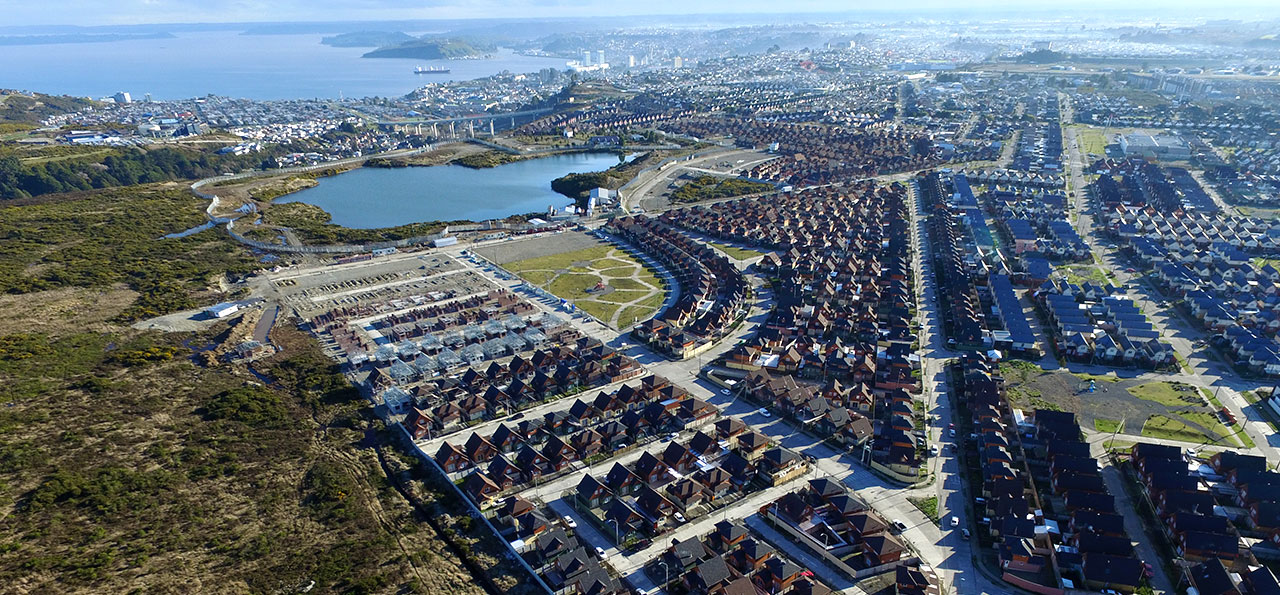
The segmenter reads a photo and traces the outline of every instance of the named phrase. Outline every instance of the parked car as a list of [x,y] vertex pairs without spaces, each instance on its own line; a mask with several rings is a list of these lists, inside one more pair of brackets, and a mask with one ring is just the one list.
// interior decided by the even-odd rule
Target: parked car
[[599,559],[603,560],[607,558],[607,554],[603,548],[599,546],[595,546],[595,553]]
[[960,526],[960,520],[958,516],[951,516],[950,519],[951,527],[955,528]]
[[900,531],[904,531],[907,529],[907,525],[899,519],[894,519],[892,522],[893,527]]
[[971,536],[970,530],[967,528],[963,529],[962,530],[962,538],[965,540],[969,540]]
[[561,518],[564,521],[565,525],[572,529],[576,529],[577,525],[575,521],[569,515],[565,515]]
[[686,520],[684,516],[679,512],[675,512],[673,516],[677,519],[676,520],[682,523],[686,522]]
[[767,408],[761,407],[763,408],[758,409],[757,412],[758,413],[765,417],[771,417],[771,413],[769,412]]

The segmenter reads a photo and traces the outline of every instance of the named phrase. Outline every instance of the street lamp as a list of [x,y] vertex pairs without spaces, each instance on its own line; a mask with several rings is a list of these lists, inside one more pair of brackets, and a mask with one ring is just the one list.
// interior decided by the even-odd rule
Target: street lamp
[[659,563],[664,569],[664,579],[663,588],[665,589],[669,583],[669,571],[668,564],[664,561],[659,561]]
[[620,540],[619,527],[618,523],[616,519],[607,519],[607,522],[612,523],[615,529],[615,544],[621,547]]

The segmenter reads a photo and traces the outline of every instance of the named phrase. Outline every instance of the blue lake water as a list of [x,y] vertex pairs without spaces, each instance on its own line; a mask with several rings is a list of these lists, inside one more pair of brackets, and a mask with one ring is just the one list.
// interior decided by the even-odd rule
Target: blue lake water
[[[149,92],[156,99],[183,99],[211,94],[256,100],[382,96],[399,97],[430,81],[469,80],[502,72],[525,73],[550,67],[564,69],[564,59],[523,56],[502,48],[490,59],[469,60],[361,59],[361,55],[374,48],[336,48],[320,44],[321,35],[241,35],[232,31],[176,33],[174,38],[92,43],[0,46],[0,87],[100,98],[124,90],[139,99]],[[415,75],[412,71],[416,65],[450,67],[451,74]]]
[[619,163],[618,155],[607,153],[571,153],[526,160],[485,169],[473,169],[455,165],[427,167],[385,168],[364,168],[320,180],[318,185],[281,198],[276,202],[303,202],[320,207],[331,214],[333,223],[351,228],[365,229],[397,226],[415,222],[461,220],[478,221],[534,212],[545,213],[550,205],[560,209],[573,201],[552,190],[549,182],[568,173],[601,171]]

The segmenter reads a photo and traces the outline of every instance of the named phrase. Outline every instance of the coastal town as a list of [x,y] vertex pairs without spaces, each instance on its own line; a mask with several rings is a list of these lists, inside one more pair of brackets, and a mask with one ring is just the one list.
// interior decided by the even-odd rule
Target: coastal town
[[[800,27],[742,27],[703,37],[672,28],[580,36],[586,50],[523,49],[574,60],[565,69],[426,83],[402,98],[259,100],[209,95],[186,100],[116,97],[47,116],[15,142],[42,153],[23,162],[42,166],[91,151],[205,150],[206,177],[168,180],[202,204],[198,225],[155,241],[213,233],[250,255],[250,264],[196,303],[129,321],[139,331],[214,337],[198,357],[211,366],[260,366],[285,350],[280,333],[303,331],[353,387],[384,437],[476,531],[496,540],[488,553],[524,593],[680,595],[1197,593],[1259,595],[1280,592],[1280,498],[1267,495],[1280,476],[1280,165],[1280,54],[1273,37],[1242,49],[1226,23],[1073,32],[1040,26],[974,27],[959,38],[933,37],[925,26],[901,22],[874,33],[822,29],[823,45],[785,44]],[[411,221],[390,229],[347,229],[317,205],[281,198],[352,175],[425,174],[463,166],[497,178],[515,164],[575,154],[617,155],[616,166],[547,180],[563,199],[537,212],[463,220]],[[419,197],[449,190],[424,181]]]

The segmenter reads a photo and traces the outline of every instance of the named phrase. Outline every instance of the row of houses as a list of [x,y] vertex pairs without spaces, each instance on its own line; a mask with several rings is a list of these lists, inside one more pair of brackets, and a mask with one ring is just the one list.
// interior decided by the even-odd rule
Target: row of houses
[[569,594],[580,595],[623,595],[632,592],[605,567],[578,537],[574,527],[561,520],[555,520],[555,515],[518,496],[511,496],[486,514],[492,515],[494,525],[500,534],[539,576],[555,595]]
[[458,375],[436,377],[411,385],[400,385],[394,376],[377,367],[366,381],[378,399],[394,412],[407,411],[406,427],[415,439],[449,433],[474,423],[499,417],[568,392],[606,385],[642,376],[646,371],[638,362],[593,338],[580,337],[572,342],[537,351],[525,356],[517,355],[505,363],[492,362],[485,368],[473,367]]
[[1154,269],[1153,279],[1163,292],[1178,299],[1182,308],[1213,336],[1215,344],[1229,355],[1238,368],[1260,375],[1280,376],[1280,345],[1274,338],[1280,330],[1280,270],[1268,262],[1256,263],[1254,255],[1273,254],[1280,239],[1280,223],[1256,218],[1228,217],[1210,219],[1199,215],[1179,219],[1152,212],[1116,209],[1112,215],[1109,229],[1123,242],[1125,251],[1135,260]]
[[908,223],[903,188],[860,183],[837,189],[820,189],[734,201],[664,213],[663,220],[710,236],[780,250],[766,254],[756,266],[761,273],[779,279],[775,287],[777,306],[755,335],[733,350],[726,359],[728,367],[861,382],[887,389],[901,387],[916,391],[918,382],[913,373],[919,366],[911,351],[916,338],[912,324],[914,297]]
[[[979,467],[983,478],[982,496],[976,500],[978,514],[982,515],[980,541],[993,540],[997,548],[1004,581],[1039,593],[1060,593],[1072,588],[1107,589],[1130,594],[1142,585],[1146,567],[1137,559],[1112,496],[1101,477],[1101,469],[1083,440],[1074,414],[1039,409],[1028,415],[1010,406],[1003,393],[1003,382],[985,357],[973,354],[964,356],[953,372],[960,378],[962,403],[971,411],[970,424],[976,457],[966,455],[966,461]],[[1045,510],[1056,511],[1054,516],[1046,515]]]
[[797,422],[828,441],[848,451],[858,453],[865,464],[903,483],[915,483],[924,462],[925,442],[922,419],[915,413],[913,397],[903,389],[871,390],[864,384],[847,385],[833,379],[824,386],[798,382],[793,376],[775,376],[761,369],[740,382],[740,390],[753,401],[766,404],[771,411]]
[[1169,368],[1177,365],[1174,348],[1169,343],[1160,340],[1160,333],[1141,311],[1135,301],[1110,285],[1098,285],[1088,282],[1078,285],[1058,279],[1049,281],[1033,292],[1033,300],[1047,316],[1046,330],[1050,332],[1060,355],[1070,360],[1121,366],[1135,366],[1153,368]]
[[669,548],[645,569],[647,573],[670,592],[684,592],[693,595],[758,595],[762,593],[781,595],[831,595],[831,589],[814,578],[813,574],[755,535],[737,521],[724,520],[716,524],[709,535],[674,541]]
[[838,481],[822,478],[809,481],[802,489],[788,493],[759,509],[760,514],[780,529],[783,534],[813,557],[849,576],[859,577],[892,570],[911,555],[904,542],[895,535],[896,528]]
[[434,456],[436,461],[451,477],[466,474],[462,489],[483,507],[503,493],[518,487],[564,473],[633,445],[651,442],[659,436],[672,434],[690,426],[707,423],[718,414],[715,407],[678,389],[675,397],[665,387],[651,390],[638,390],[625,386],[615,393],[602,393],[591,403],[579,400],[569,409],[549,413],[543,416],[502,423],[487,437],[473,432],[465,443],[442,443]]
[[927,230],[932,250],[931,254],[940,303],[945,305],[941,310],[943,332],[949,346],[963,350],[987,350],[994,346],[988,328],[988,321],[978,289],[978,281],[986,277],[987,265],[983,254],[976,247],[972,227],[964,223],[964,218],[983,217],[975,206],[964,215],[947,202],[950,195],[944,188],[947,183],[938,172],[929,172],[916,180],[927,212]]
[[[1128,456],[1129,469],[1140,485],[1156,525],[1176,555],[1187,562],[1181,566],[1180,587],[1194,589],[1199,592],[1242,595],[1280,592],[1280,582],[1269,568],[1258,563],[1259,556],[1274,558],[1280,553],[1280,506],[1272,492],[1280,483],[1280,475],[1269,470],[1265,457],[1226,451],[1216,453],[1206,461],[1187,456],[1177,447],[1140,443],[1131,447]],[[1242,534],[1249,534],[1249,541],[1242,539]]]
[[670,441],[660,454],[647,451],[629,465],[617,463],[600,479],[585,473],[575,491],[575,506],[602,525],[610,527],[619,543],[634,539],[648,540],[762,489],[787,483],[807,472],[808,464],[803,457],[785,448],[770,445],[768,439],[729,417],[716,423],[716,437],[699,431],[686,445]]
[[637,338],[678,359],[689,357],[697,347],[712,343],[720,338],[741,312],[749,292],[748,281],[728,258],[706,245],[693,239],[662,221],[641,215],[634,217],[621,217],[610,220],[606,228],[665,264],[680,285],[680,298],[659,316],[641,323],[632,332]]

